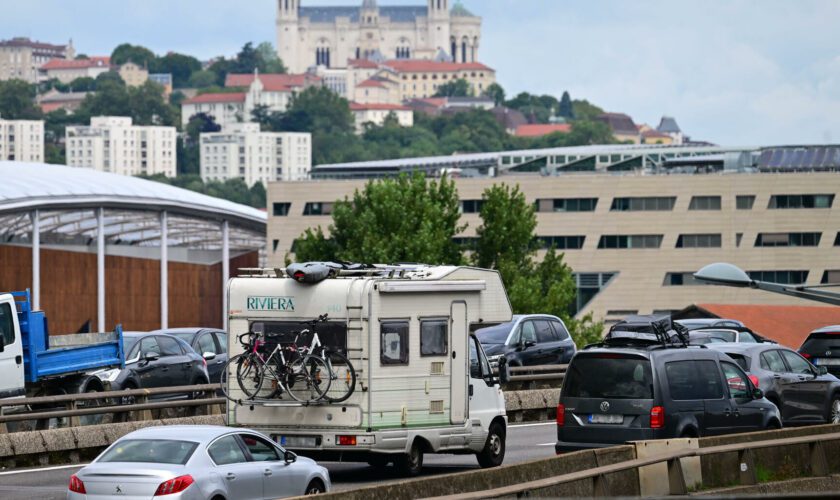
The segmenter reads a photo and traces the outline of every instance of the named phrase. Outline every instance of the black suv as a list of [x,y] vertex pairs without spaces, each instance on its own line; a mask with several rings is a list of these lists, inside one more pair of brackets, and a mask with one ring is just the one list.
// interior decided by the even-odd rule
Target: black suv
[[775,405],[769,402],[738,365],[725,354],[700,346],[688,346],[687,336],[661,325],[654,328],[654,333],[610,331],[603,343],[585,347],[574,356],[567,370],[557,410],[558,439],[555,448],[557,453],[588,448],[611,446],[629,441],[682,437],[697,437],[781,427],[781,418]]
[[817,367],[825,367],[828,372],[840,378],[840,325],[825,326],[810,333],[799,349],[799,353]]

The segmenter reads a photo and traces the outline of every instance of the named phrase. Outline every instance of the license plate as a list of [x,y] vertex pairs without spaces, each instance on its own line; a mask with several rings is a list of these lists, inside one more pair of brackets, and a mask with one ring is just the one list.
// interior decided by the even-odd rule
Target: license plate
[[589,423],[598,424],[619,424],[623,423],[623,415],[611,414],[591,414],[589,417]]
[[313,448],[317,446],[317,438],[313,436],[274,436],[281,446],[294,448],[297,447],[302,447]]
[[840,365],[840,359],[836,358],[816,358],[813,360],[815,365],[829,366],[833,366]]

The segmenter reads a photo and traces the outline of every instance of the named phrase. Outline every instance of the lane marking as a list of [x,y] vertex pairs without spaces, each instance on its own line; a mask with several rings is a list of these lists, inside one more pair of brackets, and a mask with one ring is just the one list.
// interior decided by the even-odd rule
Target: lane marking
[[552,425],[557,426],[556,422],[552,421],[550,422],[533,423],[523,424],[517,424],[509,425],[508,428],[510,429],[528,427],[541,426]]
[[30,469],[11,471],[0,472],[0,476],[11,475],[23,474],[28,473],[35,473],[44,471],[59,470],[73,468],[80,468],[90,464],[73,464],[71,465],[67,465],[46,467],[42,468]]
[[544,443],[538,444],[535,446],[553,446],[557,443],[553,442],[548,442],[550,443]]

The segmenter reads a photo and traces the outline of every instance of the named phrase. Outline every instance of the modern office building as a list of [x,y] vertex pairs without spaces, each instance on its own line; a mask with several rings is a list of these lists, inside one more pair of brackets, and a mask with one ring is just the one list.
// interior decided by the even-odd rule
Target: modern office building
[[66,131],[66,161],[68,166],[88,168],[125,175],[146,175],[163,174],[169,177],[177,176],[176,133],[175,127],[158,126],[133,126],[131,117],[116,117],[104,116],[91,118],[90,126],[67,126]]
[[0,161],[6,160],[30,163],[44,161],[44,120],[5,120],[0,117]]
[[[499,182],[518,186],[537,209],[537,234],[544,252],[550,245],[564,252],[578,282],[578,310],[611,322],[627,315],[678,310],[695,303],[808,304],[801,300],[759,291],[701,285],[692,278],[692,273],[709,263],[723,261],[736,264],[758,279],[775,282],[816,284],[840,281],[840,166],[840,146],[786,146],[762,148],[711,148],[704,156],[688,148],[652,148],[592,146],[588,149],[564,148],[576,151],[552,151],[550,156],[593,158],[598,170],[547,175],[517,171],[504,161],[508,153],[492,153],[482,159],[495,167],[495,176],[455,178],[468,228],[459,238],[468,246],[481,222],[479,215],[483,190]],[[294,249],[294,242],[306,228],[320,226],[327,230],[334,201],[350,196],[366,182],[360,178],[298,183],[274,183],[269,185],[268,262],[282,266],[287,253]],[[651,166],[627,171],[607,171],[608,161],[627,162],[623,156],[631,153]],[[447,168],[435,159],[413,159],[434,172]],[[449,169],[466,164],[472,155],[449,157]],[[545,157],[546,152],[512,152],[524,164],[526,157]],[[736,168],[739,162],[727,163],[725,158],[749,157],[749,168]],[[381,176],[370,168],[371,177]],[[685,166],[693,157],[694,167]],[[607,156],[602,166],[598,157]],[[724,162],[734,168],[724,170]]]
[[260,181],[266,185],[273,181],[299,181],[309,179],[312,153],[311,133],[275,132],[261,132],[259,124],[253,123],[240,123],[225,126],[220,132],[200,134],[200,154],[201,176],[204,181],[216,180],[221,181],[236,178],[242,178],[249,187]]

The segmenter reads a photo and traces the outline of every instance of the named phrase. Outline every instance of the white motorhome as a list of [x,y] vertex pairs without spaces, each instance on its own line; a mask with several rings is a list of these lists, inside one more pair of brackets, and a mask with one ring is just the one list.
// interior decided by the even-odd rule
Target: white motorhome
[[404,474],[415,475],[422,469],[423,453],[475,454],[483,467],[500,465],[504,457],[507,418],[503,393],[472,330],[512,320],[511,306],[498,272],[470,267],[441,266],[379,266],[375,269],[337,272],[313,284],[300,283],[280,269],[255,276],[232,278],[228,284],[230,354],[235,355],[243,350],[236,337],[251,330],[279,334],[302,329],[299,323],[327,313],[330,319],[316,328],[322,343],[346,352],[357,373],[356,388],[348,400],[337,404],[304,404],[285,399],[255,402],[245,400],[232,372],[228,377],[231,400],[227,410],[229,425],[246,426],[262,431],[290,449],[321,460],[364,461],[378,467],[393,462]]

